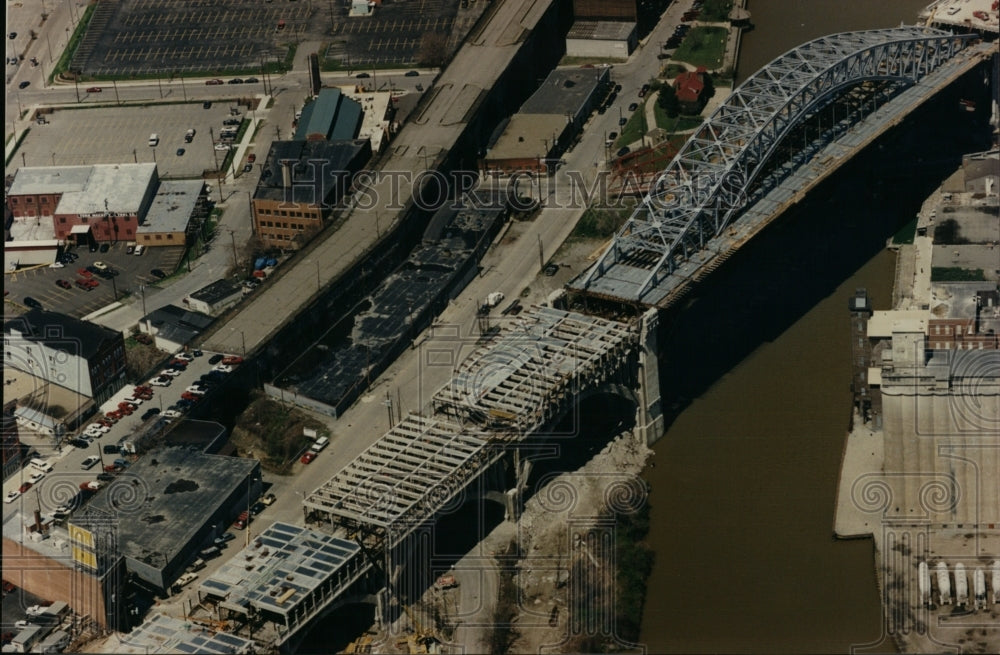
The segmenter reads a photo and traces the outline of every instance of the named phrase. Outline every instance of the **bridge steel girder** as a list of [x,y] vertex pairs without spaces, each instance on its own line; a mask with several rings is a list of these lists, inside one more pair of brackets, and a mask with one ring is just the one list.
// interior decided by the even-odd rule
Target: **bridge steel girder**
[[747,203],[748,190],[784,137],[804,119],[834,101],[843,91],[863,81],[889,80],[902,83],[904,88],[917,83],[971,43],[978,35],[956,35],[938,29],[912,26],[835,34],[804,43],[777,58],[745,81],[704,122],[686,142],[598,260],[573,287],[584,291],[614,264],[630,265],[643,270],[641,281],[619,294],[601,290],[601,295],[642,302],[644,296],[677,267],[679,257],[687,261],[723,231]]

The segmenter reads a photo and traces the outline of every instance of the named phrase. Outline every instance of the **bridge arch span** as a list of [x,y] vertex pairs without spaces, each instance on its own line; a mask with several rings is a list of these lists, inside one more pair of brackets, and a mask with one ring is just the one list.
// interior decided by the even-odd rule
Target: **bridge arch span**
[[[887,82],[897,93],[921,81],[977,39],[978,35],[960,35],[925,27],[905,26],[894,28],[833,34],[798,46],[769,63],[744,82],[704,122],[687,141],[615,237],[609,247],[589,270],[570,283],[570,288],[634,302],[647,302],[652,291],[681,264],[707,248],[710,239],[720,235],[748,203],[748,190],[776,152],[782,140],[803,121],[838,98],[845,90],[867,81]],[[793,162],[797,169],[805,160]]]

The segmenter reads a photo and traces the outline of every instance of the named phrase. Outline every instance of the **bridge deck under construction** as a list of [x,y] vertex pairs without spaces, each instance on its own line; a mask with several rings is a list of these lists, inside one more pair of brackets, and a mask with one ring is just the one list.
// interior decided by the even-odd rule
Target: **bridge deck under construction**
[[392,532],[389,540],[399,539],[439,510],[453,496],[503,454],[503,445],[495,442],[522,438],[554,413],[565,400],[574,398],[581,388],[600,383],[628,359],[628,351],[634,348],[635,331],[629,325],[546,307],[532,307],[489,344],[485,345],[460,364],[451,382],[435,395],[433,402],[436,412],[432,417],[410,414],[303,501],[305,507],[352,531],[365,528]]

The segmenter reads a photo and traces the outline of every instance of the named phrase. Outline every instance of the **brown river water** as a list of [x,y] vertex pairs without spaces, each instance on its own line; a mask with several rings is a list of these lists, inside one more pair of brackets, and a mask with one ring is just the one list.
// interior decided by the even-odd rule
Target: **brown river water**
[[[652,486],[650,542],[657,556],[648,587],[641,642],[651,652],[847,652],[866,643],[885,653],[895,649],[883,635],[871,540],[840,541],[832,537],[839,466],[851,409],[848,299],[857,287],[867,287],[878,310],[890,307],[895,255],[883,249],[885,239],[912,216],[923,199],[958,163],[952,156],[927,161],[890,138],[849,164],[726,266],[692,304],[672,320],[661,368],[666,403],[682,398],[680,413],[668,427],[645,476]],[[805,41],[835,32],[912,24],[925,2],[909,0],[749,0],[754,29],[744,34],[738,68],[739,82],[776,57]],[[916,173],[892,170],[898,160],[918,161]]]

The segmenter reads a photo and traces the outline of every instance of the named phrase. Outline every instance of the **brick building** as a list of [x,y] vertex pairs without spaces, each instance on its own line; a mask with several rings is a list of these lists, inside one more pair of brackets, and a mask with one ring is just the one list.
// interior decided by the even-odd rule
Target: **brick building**
[[367,163],[371,156],[370,142],[366,139],[339,141],[277,141],[272,143],[252,203],[252,209],[255,232],[266,247],[296,250],[313,238],[322,228],[332,209],[350,188],[353,175]]
[[53,167],[25,167],[18,169],[8,192],[6,204],[15,220],[52,220],[55,239],[72,239],[80,243],[134,240],[139,226],[153,200],[159,181],[156,165],[152,163]]

